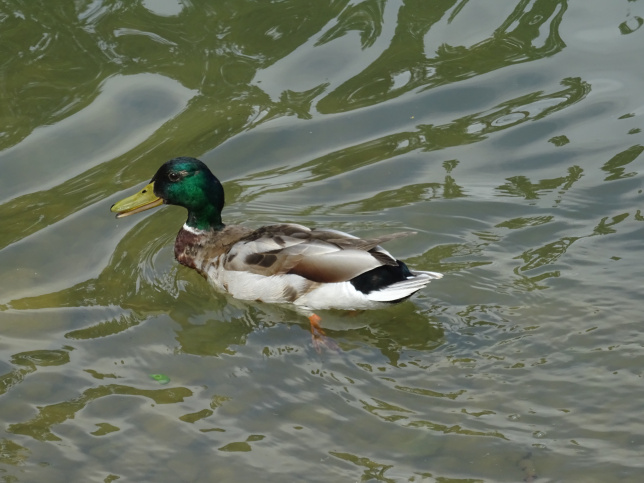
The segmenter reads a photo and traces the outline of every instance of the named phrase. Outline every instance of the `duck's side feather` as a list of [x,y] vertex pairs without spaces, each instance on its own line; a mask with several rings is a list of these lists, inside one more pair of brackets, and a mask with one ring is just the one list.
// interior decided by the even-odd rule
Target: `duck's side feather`
[[411,271],[379,245],[384,242],[406,236],[412,233],[397,233],[364,240],[336,230],[313,230],[298,224],[282,224],[263,227],[253,231],[241,226],[228,226],[218,231],[200,232],[183,228],[177,237],[174,254],[180,263],[196,269],[216,287],[240,299],[279,303],[292,303],[310,308],[371,308],[385,302],[395,302],[406,298],[424,286],[438,274]]
[[398,233],[370,239],[361,239],[338,231],[322,230],[312,230],[304,226],[292,224],[267,226],[256,230],[233,245],[227,254],[223,269],[249,272],[267,276],[286,274],[298,275],[310,281],[321,283],[335,283],[349,280],[363,273],[383,265],[397,266],[397,261],[387,252],[378,245],[390,240],[409,235],[405,233]]

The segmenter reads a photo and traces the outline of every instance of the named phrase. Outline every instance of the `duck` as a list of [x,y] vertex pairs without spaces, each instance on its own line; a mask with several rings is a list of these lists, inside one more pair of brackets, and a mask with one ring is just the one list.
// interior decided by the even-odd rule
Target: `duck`
[[195,270],[218,290],[241,300],[291,305],[308,315],[314,337],[324,334],[316,311],[330,309],[354,311],[381,308],[404,301],[433,281],[442,278],[443,274],[430,271],[413,270],[380,246],[386,242],[411,235],[416,232],[401,232],[370,238],[362,238],[337,230],[325,228],[311,228],[295,223],[276,224],[253,228],[243,225],[227,225],[223,223],[224,191],[222,184],[204,162],[192,157],[177,157],[164,163],[142,190],[112,205],[111,210],[119,219],[166,204],[179,206],[188,210],[187,219],[177,234],[174,246],[174,256],[180,264]]

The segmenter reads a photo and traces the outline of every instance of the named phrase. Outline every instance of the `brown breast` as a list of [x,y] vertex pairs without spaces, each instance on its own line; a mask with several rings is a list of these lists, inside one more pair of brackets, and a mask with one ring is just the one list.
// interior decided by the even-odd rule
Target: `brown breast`
[[207,268],[209,263],[220,255],[228,251],[232,245],[252,231],[248,228],[237,225],[225,226],[222,230],[216,231],[215,230],[195,233],[182,228],[176,237],[174,249],[176,260],[183,265],[196,270],[205,277]]

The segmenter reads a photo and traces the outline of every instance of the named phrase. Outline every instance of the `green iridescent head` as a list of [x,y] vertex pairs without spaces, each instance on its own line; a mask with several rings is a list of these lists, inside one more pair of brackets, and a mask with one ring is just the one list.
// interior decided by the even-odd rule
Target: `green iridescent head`
[[181,206],[188,210],[188,219],[186,223],[191,228],[202,230],[218,230],[223,228],[221,214],[224,204],[224,193],[222,185],[205,164],[196,158],[180,157],[171,160],[162,165],[153,177],[150,183],[138,193],[118,202],[111,207],[111,212],[116,212],[118,218],[141,212],[159,205],[163,203]]

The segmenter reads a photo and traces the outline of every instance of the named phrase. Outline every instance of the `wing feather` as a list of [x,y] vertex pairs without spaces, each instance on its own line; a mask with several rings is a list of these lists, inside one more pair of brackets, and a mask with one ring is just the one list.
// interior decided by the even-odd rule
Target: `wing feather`
[[347,281],[365,272],[383,265],[398,265],[393,256],[379,246],[382,243],[413,234],[413,232],[396,233],[368,239],[363,239],[335,230],[312,230],[301,225],[291,224],[264,226],[239,240],[227,253],[224,265],[225,270],[244,271],[267,276],[289,274],[296,274],[314,282],[331,283]]

